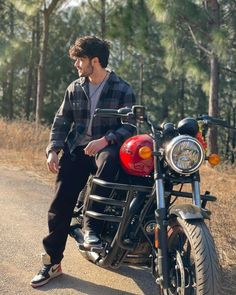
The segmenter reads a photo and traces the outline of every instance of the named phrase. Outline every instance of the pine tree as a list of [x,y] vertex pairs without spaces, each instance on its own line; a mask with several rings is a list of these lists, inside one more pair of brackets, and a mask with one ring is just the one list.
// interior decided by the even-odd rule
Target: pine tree
[[42,46],[40,52],[40,57],[38,66],[37,81],[37,93],[36,112],[36,125],[37,127],[40,123],[42,118],[43,106],[44,99],[45,77],[44,78],[45,71],[46,59],[47,55],[49,38],[49,24],[51,15],[56,7],[60,0],[53,0],[49,2],[51,3],[47,3],[47,1],[43,1],[43,12],[42,10],[43,16],[43,29]]
[[[163,24],[164,31],[162,39],[170,42],[172,50],[176,52],[175,56],[166,50],[166,58],[171,60],[173,64],[172,71],[177,69],[182,72],[187,79],[191,78],[202,85],[202,89],[209,95],[208,108],[209,115],[215,116],[219,116],[219,82],[221,56],[222,52],[225,53],[228,43],[228,34],[225,29],[226,23],[224,19],[219,16],[229,10],[229,6],[224,2],[220,7],[218,1],[214,0],[204,1],[205,2],[187,0],[181,1],[150,0],[149,2],[156,15],[157,19]],[[212,128],[209,133],[209,152],[217,152],[218,148],[217,141],[217,132],[216,128]],[[167,44],[164,44],[167,50]]]

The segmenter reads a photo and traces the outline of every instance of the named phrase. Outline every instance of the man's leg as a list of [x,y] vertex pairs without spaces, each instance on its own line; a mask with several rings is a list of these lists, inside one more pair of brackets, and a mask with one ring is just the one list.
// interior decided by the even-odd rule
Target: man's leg
[[95,160],[84,154],[83,148],[78,147],[72,156],[68,152],[64,153],[60,161],[60,167],[56,182],[56,192],[48,213],[48,217],[49,235],[43,239],[43,244],[46,252],[42,256],[42,261],[43,265],[41,269],[31,282],[31,286],[35,288],[44,285],[53,278],[60,275],[62,273],[60,261],[63,257],[63,253],[68,235],[69,231],[71,218],[77,199],[79,193],[83,188],[89,176],[90,172],[94,170],[94,161]]
[[72,156],[70,153],[64,153],[60,161],[60,169],[56,181],[56,192],[48,212],[48,221],[49,233],[43,240],[43,245],[47,254],[51,257],[51,263],[59,263],[63,257],[63,253],[65,248],[66,242],[68,236],[72,214],[79,194],[85,185],[89,175],[93,167],[93,161],[91,157],[85,155],[82,147],[75,150]]
[[106,181],[114,181],[114,179],[117,174],[119,167],[120,167],[119,162],[119,146],[115,145],[109,145],[100,152],[95,159],[97,168],[96,177]]
[[[105,148],[97,155],[96,159],[97,171],[95,176],[100,179],[105,180],[103,181],[113,182],[116,176],[119,169],[119,147],[116,145],[112,145]],[[100,233],[102,228],[102,222],[96,219],[87,217],[85,215],[84,220],[84,226],[86,232],[92,232],[92,235]],[[95,185],[97,186],[92,190],[92,194],[107,197],[109,196],[111,190],[110,189]],[[96,202],[94,202],[89,206],[89,210],[95,211],[100,213],[104,207],[104,206]],[[87,243],[84,244],[87,246]]]

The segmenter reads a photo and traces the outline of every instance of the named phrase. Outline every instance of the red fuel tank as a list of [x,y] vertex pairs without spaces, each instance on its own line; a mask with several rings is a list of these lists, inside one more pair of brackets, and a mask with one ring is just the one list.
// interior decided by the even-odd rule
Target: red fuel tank
[[149,147],[152,151],[153,149],[153,143],[152,139],[149,135],[145,134],[140,134],[127,139],[123,144],[120,149],[120,160],[122,168],[124,169],[126,173],[133,175],[140,176],[148,176],[153,170],[153,156],[150,157],[145,159],[141,158],[139,150],[144,147]]

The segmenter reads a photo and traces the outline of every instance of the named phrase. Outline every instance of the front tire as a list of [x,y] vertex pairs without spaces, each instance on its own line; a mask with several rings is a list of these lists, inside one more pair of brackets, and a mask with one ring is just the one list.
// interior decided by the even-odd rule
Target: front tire
[[214,242],[209,230],[203,220],[182,220],[179,218],[175,218],[172,223],[168,231],[168,249],[170,261],[170,287],[166,290],[161,289],[161,294],[168,295],[220,295],[220,273],[219,264]]

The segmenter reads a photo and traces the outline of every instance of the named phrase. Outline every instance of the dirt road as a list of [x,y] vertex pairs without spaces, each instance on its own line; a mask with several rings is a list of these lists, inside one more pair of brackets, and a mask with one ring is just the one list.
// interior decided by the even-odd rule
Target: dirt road
[[25,171],[17,169],[12,169],[0,166],[0,277],[0,294],[5,295],[29,295],[46,294],[67,295],[78,294],[101,295],[117,295],[121,294],[125,295],[139,294],[158,295],[157,288],[151,275],[146,269],[122,267],[119,271],[113,271],[99,268],[87,261],[78,253],[74,240],[69,238],[62,266],[64,275],[52,281],[47,285],[39,289],[33,289],[29,284],[32,277],[39,269],[41,264],[40,259],[40,253],[42,252],[41,239],[47,233],[46,219],[47,211],[54,189],[43,183],[33,175]]

